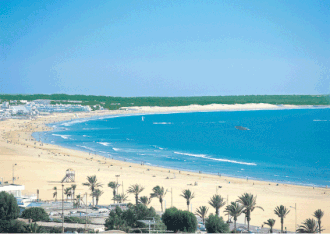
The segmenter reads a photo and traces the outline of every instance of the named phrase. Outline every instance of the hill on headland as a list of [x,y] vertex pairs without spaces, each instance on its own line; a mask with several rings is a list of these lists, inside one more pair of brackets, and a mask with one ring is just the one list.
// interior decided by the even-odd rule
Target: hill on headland
[[43,94],[24,95],[20,94],[16,95],[6,94],[0,94],[0,98],[2,101],[7,100],[25,100],[30,101],[40,99],[45,99],[52,100],[52,104],[60,103],[67,104],[73,104],[77,102],[82,105],[99,105],[107,109],[118,109],[122,107],[139,106],[185,106],[194,104],[197,105],[222,104],[235,104],[258,103],[266,103],[278,105],[286,104],[287,105],[330,105],[330,95],[252,95],[230,96],[206,96],[184,97],[121,97],[105,96],[83,95],[52,94],[51,95]]

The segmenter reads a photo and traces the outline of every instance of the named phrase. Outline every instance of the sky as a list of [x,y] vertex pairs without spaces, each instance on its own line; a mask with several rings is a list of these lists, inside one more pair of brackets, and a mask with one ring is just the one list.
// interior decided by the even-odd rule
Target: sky
[[0,94],[49,94],[56,93],[119,96],[179,96],[297,94],[330,94],[330,1],[307,0],[241,1],[213,1],[147,0],[143,1],[109,0],[0,0]]

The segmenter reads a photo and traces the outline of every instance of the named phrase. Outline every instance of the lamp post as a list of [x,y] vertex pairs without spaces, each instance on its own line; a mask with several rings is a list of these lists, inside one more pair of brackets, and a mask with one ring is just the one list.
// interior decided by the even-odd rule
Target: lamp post
[[12,181],[13,185],[14,183],[15,178],[14,175],[14,170],[15,166],[17,166],[16,162],[13,166],[13,170]]
[[117,189],[116,193],[118,194],[118,177],[119,179],[120,175],[115,175],[117,179],[117,184],[116,191]]
[[296,209],[295,210],[295,228],[294,232],[296,232],[297,226],[297,207],[295,202],[295,207],[290,206],[290,208]]
[[166,192],[169,192],[171,193],[171,207],[173,207],[173,191],[171,187],[171,191],[169,191],[167,188]]
[[62,183],[62,233],[64,233],[64,198],[63,200],[64,194],[64,186]]

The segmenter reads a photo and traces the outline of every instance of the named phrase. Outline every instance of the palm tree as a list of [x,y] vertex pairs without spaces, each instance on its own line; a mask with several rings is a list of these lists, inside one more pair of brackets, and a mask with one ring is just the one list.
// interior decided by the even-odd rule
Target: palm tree
[[262,207],[258,206],[256,206],[256,199],[257,197],[251,194],[245,193],[243,195],[238,198],[237,202],[243,205],[244,209],[244,211],[248,224],[248,231],[250,231],[249,228],[251,226],[249,226],[251,218],[251,212],[256,208],[258,208],[264,210]]
[[205,206],[200,206],[200,207],[196,209],[196,215],[197,215],[202,218],[203,222],[204,225],[205,223],[205,217],[207,214],[209,208]]
[[87,176],[87,182],[82,184],[82,185],[87,186],[88,186],[92,193],[90,194],[92,194],[93,202],[93,207],[94,205],[94,196],[93,192],[94,192],[96,188],[101,187],[102,187],[102,184],[101,183],[97,183],[97,179],[95,175],[91,176]]
[[165,187],[155,186],[153,189],[153,193],[151,193],[151,198],[155,197],[159,198],[159,202],[161,203],[161,209],[163,213],[163,198],[165,197],[166,193],[165,189],[163,188]]
[[283,205],[279,205],[281,206],[277,206],[274,211],[274,212],[277,216],[281,218],[281,233],[283,233],[283,229],[284,219],[286,216],[290,211],[291,210],[289,210],[285,207]]
[[75,205],[78,209],[80,206],[81,195],[78,195],[77,194],[76,199]]
[[96,198],[96,205],[98,205],[99,199],[100,197],[104,192],[98,189],[95,189],[92,195],[92,196]]
[[108,187],[109,187],[113,189],[113,199],[115,202],[116,193],[117,189],[120,185],[120,184],[114,181],[112,181],[108,183]]
[[320,209],[319,209],[315,211],[313,215],[313,216],[317,219],[319,228],[319,232],[320,234],[322,230],[321,229],[321,220],[324,214],[324,212]]
[[69,197],[70,196],[72,195],[71,188],[71,187],[67,188],[65,188],[64,193],[67,197],[67,201]]
[[223,198],[219,195],[213,195],[213,196],[209,202],[209,203],[212,207],[216,209],[216,215],[219,216],[220,210],[220,208],[224,206],[226,203]]
[[234,229],[236,233],[236,222],[238,217],[242,214],[244,207],[238,203],[236,202],[231,202],[231,204],[226,206],[225,213],[226,213],[234,218]]
[[268,219],[266,223],[265,221],[264,224],[269,226],[270,228],[270,233],[273,233],[273,227],[275,224],[275,220],[273,219]]
[[57,200],[57,187],[55,187],[54,186],[53,191],[54,189],[53,198],[55,198],[55,203]]
[[32,233],[43,233],[44,231],[44,230],[41,226],[37,225],[36,221],[35,223],[31,223],[31,224],[27,226],[27,232]]
[[317,233],[319,228],[318,229],[317,222],[313,219],[306,219],[299,227],[296,231],[300,233]]
[[139,193],[141,193],[144,189],[145,188],[140,185],[136,184],[135,185],[131,185],[127,191],[127,193],[131,193],[135,195],[136,206],[138,203],[138,197]]
[[189,207],[191,200],[195,197],[194,193],[193,193],[188,189],[184,190],[183,190],[181,195],[180,196],[186,199],[187,207],[189,212]]
[[72,190],[72,196],[73,194],[72,198],[75,198],[75,192],[77,185],[76,184],[72,184],[71,186]]
[[141,198],[140,196],[139,202],[145,205],[146,206],[150,204],[152,198],[151,197],[149,198],[146,196],[142,196]]
[[123,202],[128,201],[128,195],[126,194],[117,194],[114,199],[116,201],[118,202],[116,203],[125,203]]

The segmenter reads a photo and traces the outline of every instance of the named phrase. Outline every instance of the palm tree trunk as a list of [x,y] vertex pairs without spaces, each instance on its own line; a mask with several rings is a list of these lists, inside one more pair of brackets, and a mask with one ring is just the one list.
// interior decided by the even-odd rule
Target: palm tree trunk
[[219,216],[219,210],[220,209],[216,208],[216,215]]
[[138,205],[138,195],[136,193],[135,197],[136,201],[136,205]]
[[272,230],[273,227],[271,225],[270,229],[270,233],[273,233],[273,228]]
[[248,219],[247,223],[248,221],[248,231],[250,231],[249,228],[250,228],[249,223],[250,221]]
[[281,233],[283,233],[283,218],[281,218]]
[[160,201],[161,205],[161,210],[163,213],[163,203],[161,202]]
[[236,220],[234,218],[234,233],[236,233]]
[[318,222],[319,226],[319,233],[321,234],[321,220],[319,218]]

